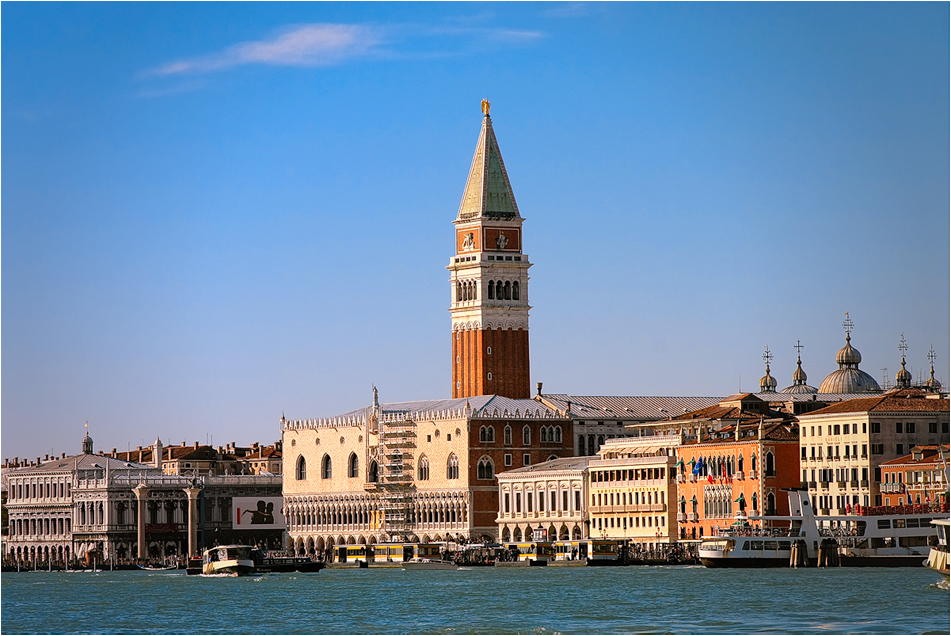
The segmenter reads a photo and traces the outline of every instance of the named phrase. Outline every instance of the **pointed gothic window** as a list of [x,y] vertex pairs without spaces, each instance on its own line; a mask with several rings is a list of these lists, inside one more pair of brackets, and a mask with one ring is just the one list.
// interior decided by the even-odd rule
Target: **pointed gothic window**
[[563,439],[562,432],[562,428],[560,425],[555,427],[555,437],[554,441],[557,443],[561,443]]
[[510,300],[511,298],[511,283],[507,280],[504,285],[504,299],[506,300]]
[[504,300],[504,285],[502,281],[496,281],[496,300]]
[[765,476],[770,477],[775,476],[774,457],[772,452],[767,452],[765,460]]
[[462,284],[461,282],[457,282],[456,291],[456,301],[460,303],[463,299],[462,295],[463,293],[462,288]]
[[512,429],[510,425],[506,425],[504,429],[504,445],[512,445]]
[[453,453],[451,453],[448,459],[447,464],[447,479],[459,479],[459,464],[458,457]]
[[512,285],[512,296],[513,300],[519,300],[519,283],[518,281],[514,281]]
[[419,462],[418,471],[418,480],[425,481],[429,479],[429,470],[430,466],[428,456],[427,458],[425,455],[420,458]]
[[523,445],[527,446],[531,445],[531,429],[529,425],[525,425],[522,432],[523,434]]
[[322,459],[321,466],[321,479],[332,479],[332,464],[330,456],[325,454]]
[[297,461],[296,472],[296,480],[306,480],[306,461],[303,456],[299,456]]
[[359,464],[357,456],[355,453],[351,453],[349,458],[348,465],[348,478],[355,478],[359,477]]
[[378,483],[378,472],[379,474],[378,463],[375,461],[371,461],[369,465],[368,474],[368,483]]
[[484,455],[479,461],[477,467],[477,478],[480,479],[490,480],[494,478],[494,467],[491,459]]
[[495,297],[494,290],[494,281],[490,280],[488,284],[488,299],[492,301]]

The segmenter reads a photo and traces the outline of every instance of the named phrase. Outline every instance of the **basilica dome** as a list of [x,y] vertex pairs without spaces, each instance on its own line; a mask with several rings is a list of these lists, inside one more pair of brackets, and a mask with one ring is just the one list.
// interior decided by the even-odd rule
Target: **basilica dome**
[[827,376],[822,382],[818,390],[819,393],[850,393],[881,392],[881,388],[873,377],[857,368],[862,359],[860,352],[851,345],[849,331],[846,335],[846,345],[837,353],[836,360],[840,368]]

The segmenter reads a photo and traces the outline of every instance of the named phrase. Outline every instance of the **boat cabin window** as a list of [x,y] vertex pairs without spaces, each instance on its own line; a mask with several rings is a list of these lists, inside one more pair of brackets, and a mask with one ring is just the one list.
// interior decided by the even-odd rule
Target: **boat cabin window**
[[908,528],[918,528],[919,526],[919,519],[915,518],[910,518],[906,520],[905,520]]
[[877,522],[879,530],[880,529],[886,529],[891,527],[890,524],[890,520],[888,519],[879,519]]
[[749,545],[750,545],[749,549],[752,550],[762,550],[763,548],[763,541],[751,541]]
[[906,526],[906,520],[904,519],[894,519],[893,522],[893,527],[896,528],[905,528]]

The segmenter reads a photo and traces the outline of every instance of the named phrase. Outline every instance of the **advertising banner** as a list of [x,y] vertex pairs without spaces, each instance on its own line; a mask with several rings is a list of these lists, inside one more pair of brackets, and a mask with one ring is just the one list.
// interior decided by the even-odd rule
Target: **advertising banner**
[[234,529],[256,530],[261,529],[286,529],[287,525],[282,512],[283,506],[283,497],[234,497],[232,501],[232,508],[233,514],[232,523]]

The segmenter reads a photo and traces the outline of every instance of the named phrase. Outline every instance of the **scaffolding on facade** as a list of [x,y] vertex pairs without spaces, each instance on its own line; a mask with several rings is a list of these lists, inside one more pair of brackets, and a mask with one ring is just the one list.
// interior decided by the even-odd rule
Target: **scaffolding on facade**
[[380,443],[378,451],[380,471],[378,488],[381,502],[381,526],[391,542],[409,541],[412,534],[411,517],[415,489],[413,475],[416,444],[416,423],[411,419],[380,422]]

